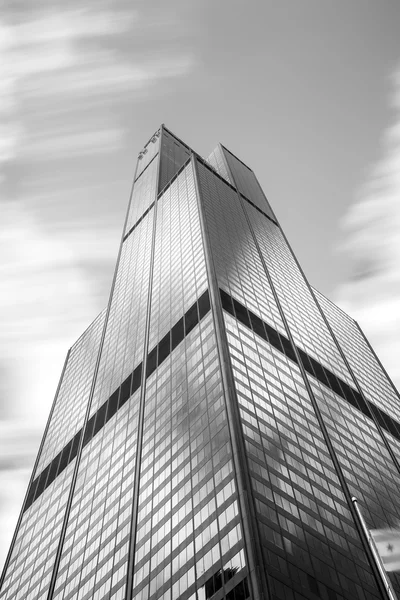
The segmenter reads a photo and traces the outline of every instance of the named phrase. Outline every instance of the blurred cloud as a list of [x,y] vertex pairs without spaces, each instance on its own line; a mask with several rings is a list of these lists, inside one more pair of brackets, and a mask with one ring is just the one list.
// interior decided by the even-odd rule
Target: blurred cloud
[[35,221],[20,205],[13,203],[7,204],[3,203],[2,212],[4,230],[0,236],[0,251],[2,258],[0,269],[0,294],[2,343],[0,347],[0,357],[3,351],[10,355],[10,349],[15,351],[21,344],[30,341],[46,340],[52,337],[63,335],[67,323],[69,328],[77,313],[87,306],[85,317],[93,313],[93,308],[90,304],[91,294],[85,279],[76,267],[77,258],[65,242],[61,242],[39,227]]
[[[117,250],[116,244],[122,223],[112,218],[113,201],[98,192],[111,182],[109,171],[99,169],[99,161],[108,161],[125,151],[130,133],[125,120],[136,102],[143,101],[150,92],[173,89],[172,82],[191,73],[196,66],[195,56],[182,40],[187,33],[184,24],[172,15],[169,7],[160,8],[156,14],[140,3],[133,8],[123,1],[79,0],[27,3],[17,0],[3,10],[0,20],[0,61],[2,68],[0,83],[0,250],[2,258],[0,266],[0,488],[0,571],[9,545],[67,350],[103,307]],[[95,172],[94,184],[88,186],[81,172]]]
[[120,148],[124,132],[120,127],[113,129],[108,129],[78,132],[63,133],[59,132],[56,138],[52,139],[44,136],[36,139],[29,144],[23,153],[23,155],[31,160],[57,160],[78,155],[91,155],[104,152],[109,153]]
[[394,122],[384,133],[382,141],[382,157],[373,168],[364,187],[360,191],[358,200],[349,210],[343,221],[344,241],[341,248],[346,254],[352,266],[351,277],[336,291],[336,301],[358,321],[398,388],[400,387],[400,366],[399,362],[400,350],[400,66],[392,75],[391,105],[394,112]]
[[4,557],[22,500],[43,429],[55,390],[66,352],[71,342],[71,335],[76,336],[83,330],[96,311],[96,297],[92,283],[68,245],[49,234],[26,210],[23,203],[17,201],[8,203],[3,201],[1,205],[2,227],[0,234],[0,251],[2,258],[0,269],[0,363],[2,379],[0,405],[0,520],[1,533],[0,554]]

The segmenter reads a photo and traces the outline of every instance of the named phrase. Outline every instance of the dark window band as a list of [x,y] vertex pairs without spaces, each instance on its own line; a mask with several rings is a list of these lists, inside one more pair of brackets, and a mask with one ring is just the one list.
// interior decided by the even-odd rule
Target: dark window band
[[271,217],[264,212],[250,200],[240,192],[238,192],[237,188],[223,177],[216,171],[212,165],[211,165],[201,157],[195,153],[197,159],[201,164],[215,175],[219,179],[234,191],[234,192],[239,193],[241,198],[247,202],[252,206],[260,213],[272,222],[277,226],[279,226],[277,222]]
[[179,144],[185,148],[190,152],[192,152],[192,150],[189,146],[173,133],[164,125],[163,124],[163,128],[166,133],[172,138],[176,141],[180,143]]
[[210,171],[219,179],[229,187],[235,192],[237,192],[237,190],[235,186],[227,180],[209,163],[203,158],[196,153],[194,153],[198,161],[206,168]]
[[[55,479],[72,461],[76,457],[81,436],[84,435],[83,446],[87,445],[91,440],[140,387],[142,379],[142,362],[134,370],[99,408],[93,416],[88,421],[84,431],[80,429],[75,435],[31,484],[24,509],[25,512],[32,504]],[[209,293],[207,289],[184,315],[149,353],[147,359],[146,378],[150,376],[178,345],[210,311],[210,302]]]
[[[400,424],[377,406],[368,400],[364,399],[362,395],[301,349],[297,347],[303,367],[307,372],[348,402],[355,408],[371,419],[373,414],[380,426],[400,441]],[[224,291],[220,290],[223,309],[233,316],[244,325],[253,331],[290,359],[297,363],[296,355],[289,339],[284,336]]]
[[123,239],[124,242],[134,230],[140,223],[154,206],[155,203],[154,200],[142,215],[129,230],[125,235]]
[[[170,186],[182,172],[187,165],[190,161],[190,156],[169,181],[162,190],[158,193],[157,198],[160,198],[162,195]],[[155,202],[153,201],[146,210],[141,216],[134,224],[124,236],[123,241],[125,241],[137,227],[149,212],[154,206]],[[157,156],[156,155],[152,160]]]
[[241,198],[247,202],[261,214],[271,221],[272,222],[277,226],[279,227],[278,223],[270,216],[265,213],[257,206],[254,203],[241,193],[240,194]]
[[136,182],[148,168],[156,158],[158,156],[159,152],[157,152],[152,158],[149,162],[136,178],[134,181],[136,184]]
[[232,156],[245,167],[252,173],[253,173],[252,169],[245,164],[245,163],[222,144],[221,145],[222,149],[223,148]]
[[191,157],[190,155],[174,174],[159,192],[158,191],[157,198],[159,199],[172,184],[187,166],[190,163]]

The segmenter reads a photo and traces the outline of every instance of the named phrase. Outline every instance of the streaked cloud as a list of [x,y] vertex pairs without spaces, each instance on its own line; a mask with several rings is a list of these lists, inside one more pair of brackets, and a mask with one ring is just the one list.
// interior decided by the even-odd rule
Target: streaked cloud
[[[95,3],[87,2],[82,6],[76,7],[56,3],[49,9],[43,8],[31,13],[11,15],[0,23],[0,48],[5,75],[0,86],[0,117],[4,114],[4,122],[0,122],[0,129],[3,133],[0,151],[6,160],[15,157],[15,144],[27,146],[33,141],[32,153],[38,154],[34,134],[37,121],[46,121],[49,104],[59,103],[66,106],[81,134],[75,152],[87,153],[89,137],[85,138],[86,128],[86,109],[90,95],[105,98],[125,104],[134,100],[134,93],[142,93],[160,83],[187,75],[195,66],[195,59],[189,51],[174,46],[163,53],[149,45],[147,38],[145,45],[135,47],[130,53],[123,49],[126,42],[131,38],[140,37],[144,27],[151,38],[151,28],[158,32],[161,23],[135,10],[118,9],[118,3],[111,9],[98,8]],[[57,146],[57,131],[50,131],[47,125],[47,144],[53,143]],[[87,134],[93,136],[93,149],[98,153],[98,144],[93,132]],[[117,136],[119,123],[114,123],[111,127]],[[97,122],[96,132],[100,137],[102,127]],[[58,145],[69,145],[64,136]],[[100,115],[104,107],[96,102]],[[105,129],[110,131],[110,124],[106,122]],[[115,150],[113,144],[109,151]],[[119,94],[125,94],[123,100]]]
[[30,144],[23,150],[22,154],[33,161],[38,160],[57,160],[61,158],[70,158],[77,155],[81,156],[86,155],[92,156],[98,153],[109,153],[118,149],[121,145],[124,132],[121,128],[108,129],[58,134],[55,139],[51,139],[44,137],[32,140]]
[[390,103],[393,109],[392,123],[384,133],[382,140],[382,157],[372,169],[358,199],[349,210],[343,221],[344,239],[342,249],[348,257],[352,265],[351,277],[337,290],[336,301],[358,321],[396,384],[400,388],[400,367],[398,358],[400,354],[400,67],[392,76],[392,90]]
[[[2,342],[0,346],[0,357],[4,351],[9,356],[10,348],[16,351],[19,345],[28,341],[44,341],[50,337],[63,335],[65,327],[73,327],[78,307],[82,319],[94,313],[91,304],[91,290],[87,288],[85,277],[76,266],[77,258],[66,243],[49,234],[25,211],[23,206],[13,203],[2,205],[3,230],[0,236],[0,252],[2,256],[2,262],[0,266],[0,295]],[[82,315],[81,307],[87,305],[86,315]],[[74,306],[78,301],[79,307]]]
[[[51,87],[46,89],[45,96],[50,98],[64,93],[68,97],[82,94],[86,97],[91,94],[100,93],[115,96],[119,93],[124,92],[128,93],[143,92],[155,85],[171,78],[181,77],[189,73],[195,67],[195,62],[192,56],[173,56],[167,59],[158,59],[148,60],[135,64],[122,61],[115,65],[115,58],[109,53],[104,53],[102,63],[98,64],[91,54],[86,54],[82,59],[79,65],[73,69],[53,74]],[[29,84],[29,93],[34,97],[45,95],[42,87],[43,79],[39,78]]]

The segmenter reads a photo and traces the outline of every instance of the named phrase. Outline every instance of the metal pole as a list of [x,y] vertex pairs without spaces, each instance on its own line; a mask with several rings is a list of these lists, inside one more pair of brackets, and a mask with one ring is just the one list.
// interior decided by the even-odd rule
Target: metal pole
[[353,496],[351,499],[353,504],[361,526],[371,550],[373,555],[384,586],[388,596],[389,600],[397,600],[397,597],[383,564],[381,558],[377,549],[374,541],[368,528],[358,505],[357,499]]

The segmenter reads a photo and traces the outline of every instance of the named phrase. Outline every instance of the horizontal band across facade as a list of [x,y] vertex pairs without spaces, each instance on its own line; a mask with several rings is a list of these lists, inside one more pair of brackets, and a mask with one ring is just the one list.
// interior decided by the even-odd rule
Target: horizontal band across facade
[[[26,511],[33,503],[56,478],[76,457],[81,436],[84,435],[83,446],[87,445],[91,440],[129,399],[140,387],[142,379],[142,363],[140,363],[122,383],[99,408],[89,420],[84,430],[80,429],[66,445],[31,484],[24,509]],[[206,290],[153,349],[148,354],[147,361],[146,378],[150,376],[156,369],[207,314],[210,310],[210,301],[208,289]]]
[[[347,401],[355,408],[371,419],[373,414],[380,426],[400,441],[400,424],[374,404],[366,399],[356,390],[304,351],[297,347],[304,369],[311,375],[338,395]],[[297,363],[296,355],[289,339],[280,333],[253,313],[242,304],[224,291],[220,290],[221,299],[223,308],[240,322],[272,345],[276,349],[284,354],[291,360]]]

